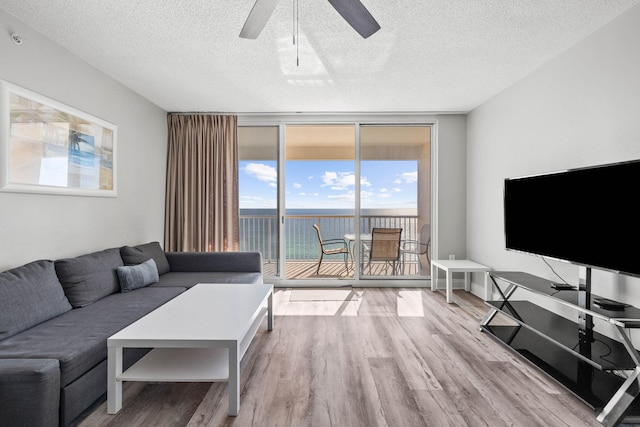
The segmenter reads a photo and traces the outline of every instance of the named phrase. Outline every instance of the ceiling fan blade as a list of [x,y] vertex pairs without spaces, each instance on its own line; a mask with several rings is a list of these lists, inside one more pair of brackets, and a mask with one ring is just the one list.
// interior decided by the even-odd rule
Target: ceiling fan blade
[[256,39],[259,35],[265,26],[273,12],[279,0],[256,0],[255,4],[250,12],[242,29],[240,35],[241,38],[252,39]]
[[379,24],[362,3],[358,0],[328,0],[329,2],[338,12],[363,38],[367,38],[376,32],[381,28]]

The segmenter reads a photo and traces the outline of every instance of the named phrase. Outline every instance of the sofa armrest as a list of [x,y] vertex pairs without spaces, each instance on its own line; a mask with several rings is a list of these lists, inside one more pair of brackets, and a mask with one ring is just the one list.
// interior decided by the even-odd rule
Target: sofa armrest
[[59,426],[60,379],[59,360],[51,359],[0,359],[0,425],[4,427],[17,426]]
[[167,252],[166,255],[169,262],[171,272],[262,272],[262,260],[260,252]]

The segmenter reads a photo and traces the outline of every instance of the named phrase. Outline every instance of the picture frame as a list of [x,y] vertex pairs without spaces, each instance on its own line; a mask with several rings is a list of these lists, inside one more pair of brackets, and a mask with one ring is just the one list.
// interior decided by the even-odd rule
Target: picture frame
[[104,197],[117,197],[117,151],[117,126],[94,116],[6,81],[0,80],[0,192],[11,192]]

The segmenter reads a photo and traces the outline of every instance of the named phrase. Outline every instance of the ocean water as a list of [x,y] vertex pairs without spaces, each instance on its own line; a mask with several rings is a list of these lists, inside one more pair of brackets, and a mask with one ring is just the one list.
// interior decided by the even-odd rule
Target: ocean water
[[[265,260],[276,260],[278,253],[278,236],[279,226],[283,226],[285,230],[285,246],[286,260],[318,260],[319,250],[318,239],[313,225],[317,224],[320,228],[323,240],[336,239],[344,239],[344,234],[354,234],[356,229],[353,210],[324,209],[291,209],[286,211],[284,224],[279,224],[276,209],[240,209],[240,243],[242,251],[257,251],[261,252]],[[364,209],[360,217],[360,233],[370,233],[374,227],[403,228],[403,239],[413,239],[417,237],[419,226],[417,222],[417,211],[413,209]]]

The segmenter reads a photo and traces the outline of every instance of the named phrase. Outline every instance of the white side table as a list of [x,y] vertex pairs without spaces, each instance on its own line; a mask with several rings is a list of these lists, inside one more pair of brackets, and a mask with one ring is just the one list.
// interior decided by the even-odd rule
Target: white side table
[[481,264],[468,260],[431,260],[431,287],[432,291],[436,291],[438,288],[438,282],[437,270],[438,268],[446,272],[446,299],[447,303],[451,303],[452,295],[453,278],[452,277],[453,273],[462,272],[465,274],[465,289],[468,293],[470,290],[470,273],[475,272],[485,272],[484,282],[485,288],[485,301],[490,299],[491,290],[490,289],[487,272],[491,270],[491,268]]

